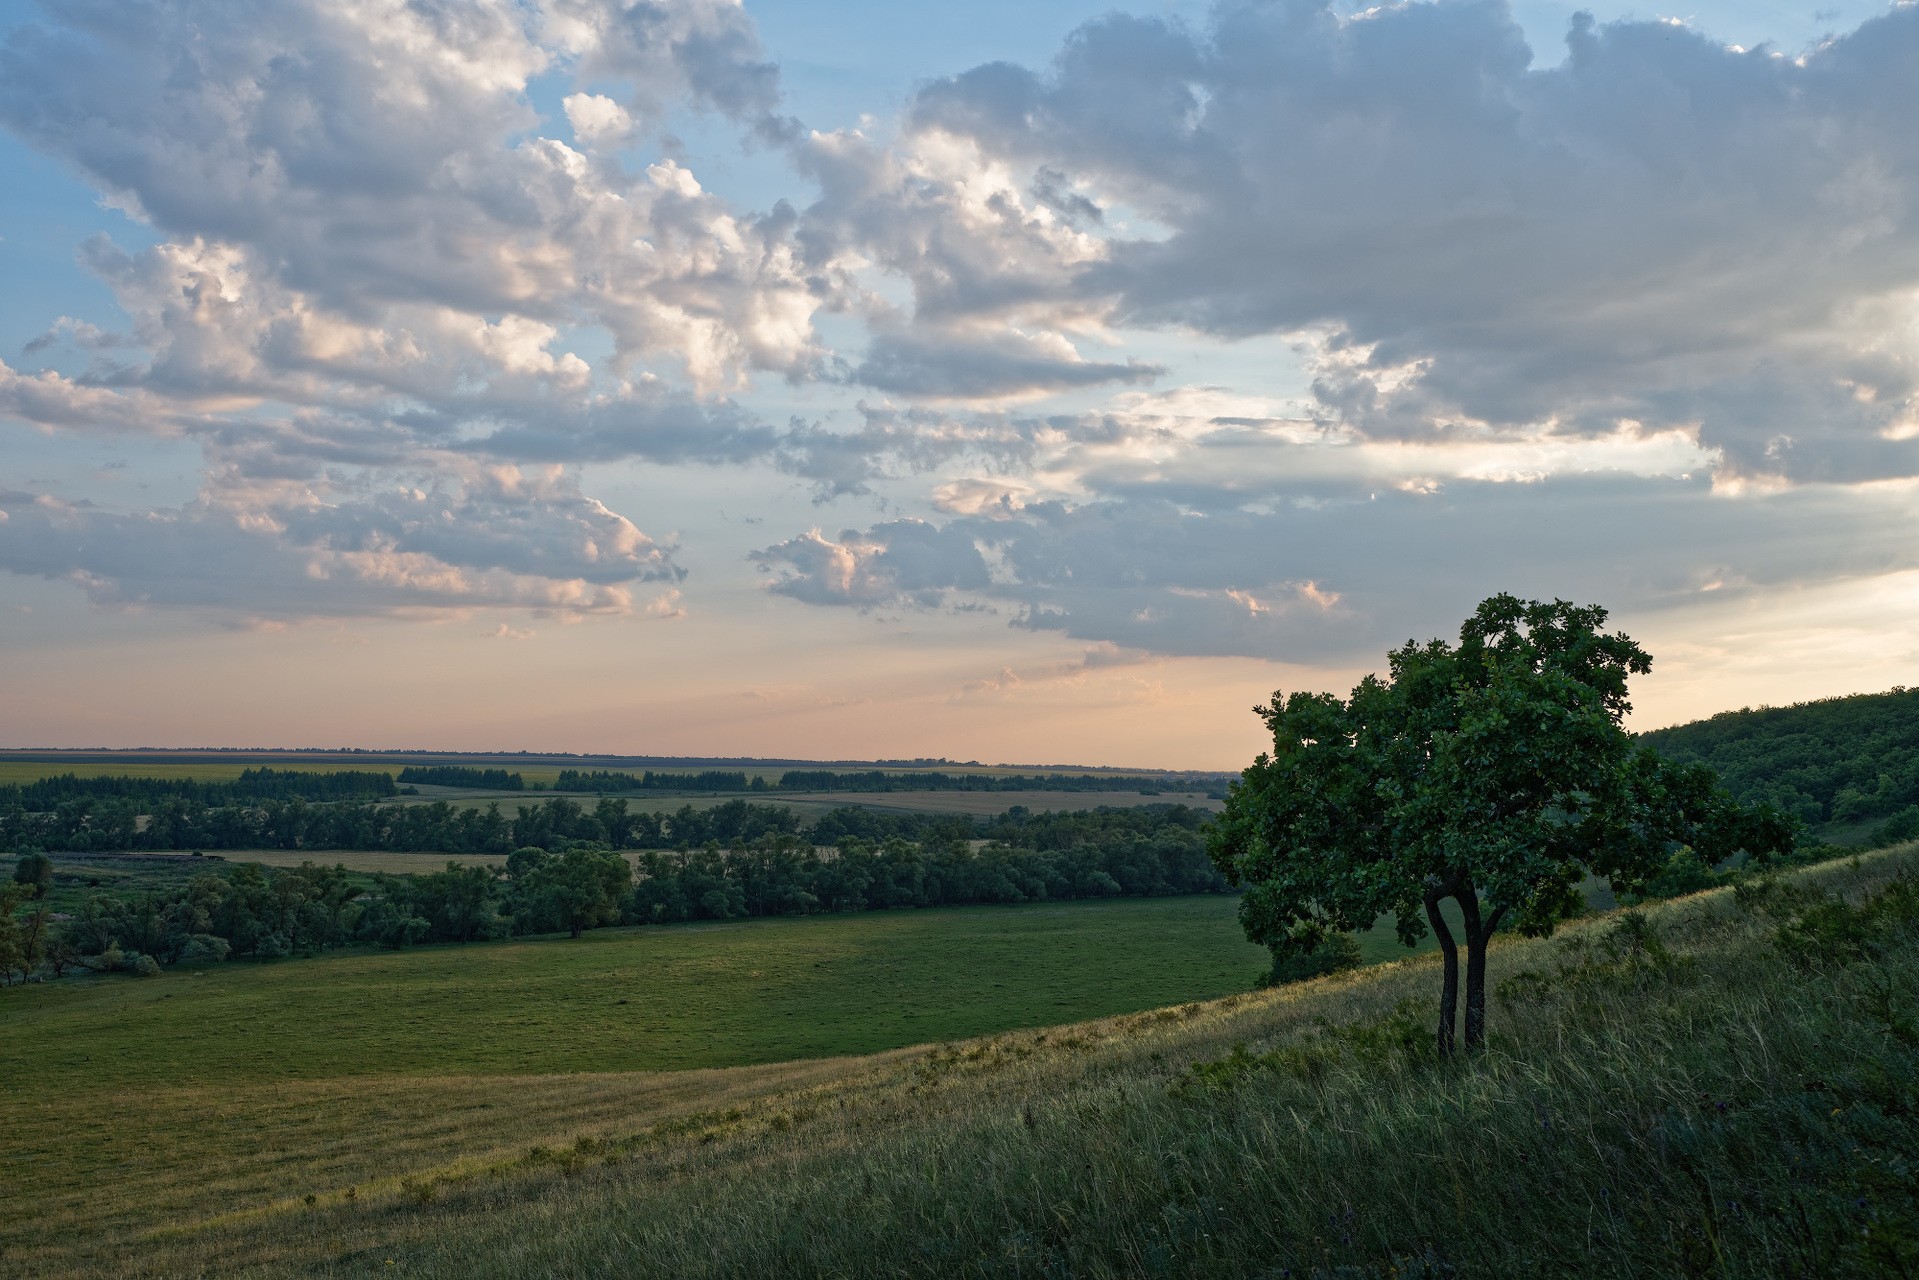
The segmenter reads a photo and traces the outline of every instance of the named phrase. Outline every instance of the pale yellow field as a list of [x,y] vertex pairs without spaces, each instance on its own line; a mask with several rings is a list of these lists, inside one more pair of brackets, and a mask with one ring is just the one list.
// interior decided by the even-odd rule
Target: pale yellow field
[[81,777],[114,777],[123,776],[171,780],[184,779],[212,782],[234,781],[247,769],[268,766],[277,770],[324,772],[358,769],[377,771],[385,767],[379,764],[315,763],[302,761],[284,762],[269,759],[228,761],[121,761],[80,759],[49,761],[0,758],[0,785],[21,785],[47,778],[71,774]]

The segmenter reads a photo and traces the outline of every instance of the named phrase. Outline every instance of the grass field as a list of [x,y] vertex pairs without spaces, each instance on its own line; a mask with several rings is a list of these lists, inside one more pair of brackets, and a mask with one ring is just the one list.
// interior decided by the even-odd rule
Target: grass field
[[[1650,909],[1652,948],[1628,944],[1605,917],[1494,949],[1494,981],[1543,974],[1496,1001],[1492,1052],[1446,1065],[1422,1051],[1436,973],[1424,958],[1285,989],[864,1058],[670,1073],[495,1074],[500,1067],[721,1060],[748,1042],[727,1037],[647,1056],[593,975],[619,971],[589,964],[569,997],[540,981],[515,946],[306,963],[339,976],[379,1035],[317,1045],[299,1024],[320,1006],[299,986],[254,1009],[204,976],[0,994],[0,1015],[27,1032],[0,1050],[9,1259],[19,1273],[486,1276],[1115,1276],[1910,1275],[1919,1258],[1919,1192],[1908,1166],[1919,1137],[1919,947],[1909,929],[1875,959],[1792,964],[1775,944],[1775,918],[1742,914],[1723,891]],[[1069,966],[1036,962],[1032,939],[1082,936],[1090,984],[1151,991],[1133,972],[1199,962],[1119,927],[1125,909],[1226,907],[1219,899],[918,914],[921,965],[967,968],[982,937],[986,973],[1017,974],[1021,988],[1057,985]],[[711,975],[770,1024],[808,987],[808,957],[846,965],[832,920],[619,936],[553,947],[569,968],[602,949],[639,960],[635,940],[738,941],[705,954]],[[502,1046],[445,1042],[438,1068],[410,1019],[445,1027],[481,976],[496,1000],[525,1016],[481,1025]],[[1804,874],[1854,897],[1919,863],[1910,847]],[[902,991],[972,1002],[926,973],[846,988],[850,967],[817,981],[878,1014]],[[745,952],[787,955],[794,976],[739,971]],[[1043,994],[1008,985],[997,999],[1049,1019]],[[243,1039],[253,1056],[177,1041],[196,1022],[202,1040]],[[670,982],[674,968],[652,955],[635,978]],[[889,1027],[841,1022],[839,1045]],[[1246,955],[1212,954],[1222,980]],[[300,963],[242,976],[283,981]],[[318,1066],[379,1073],[315,1078]],[[428,958],[418,976],[383,968]],[[549,1023],[543,1003],[573,1001]]]
[[[128,776],[170,780],[189,779],[197,781],[232,781],[238,779],[244,770],[257,766],[256,762],[116,762],[85,759],[44,761],[0,758],[0,786],[23,785],[46,778],[70,774],[81,777]],[[303,764],[285,766],[274,764],[275,768],[287,767],[311,771],[328,771],[352,767],[344,765],[311,766]]]
[[581,940],[552,939],[177,970],[147,981],[117,977],[0,990],[0,1249],[106,1228],[109,1234],[270,1204],[292,1190],[327,1190],[549,1140],[724,1099],[730,1090],[818,1077],[821,1069],[767,1065],[856,1054],[1109,1014],[1244,989],[1266,957],[1242,939],[1230,897],[1199,897],[998,908],[967,908],[590,932]]
[[1265,958],[1241,937],[1229,896],[1198,897],[994,908],[963,908],[591,931],[584,937],[339,955],[269,964],[222,965],[145,981],[118,978],[0,990],[0,1012],[12,1032],[0,1049],[0,1078],[92,1079],[106,1086],[391,1074],[676,1070],[872,1052],[904,1045],[1109,1014],[1243,989]]

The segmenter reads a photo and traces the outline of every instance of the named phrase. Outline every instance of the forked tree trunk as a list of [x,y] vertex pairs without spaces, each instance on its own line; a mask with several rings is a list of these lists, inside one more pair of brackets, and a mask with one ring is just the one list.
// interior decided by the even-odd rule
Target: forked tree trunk
[[1476,893],[1468,887],[1458,894],[1464,918],[1468,952],[1466,976],[1465,1048],[1469,1053],[1484,1050],[1486,1010],[1486,958],[1489,941],[1505,912],[1503,905],[1482,916]]
[[1446,886],[1430,882],[1424,898],[1428,919],[1441,948],[1443,957],[1443,981],[1437,1037],[1437,1048],[1441,1057],[1450,1057],[1455,1049],[1455,1034],[1459,988],[1459,973],[1457,945],[1449,926],[1441,913],[1439,905],[1446,893]]

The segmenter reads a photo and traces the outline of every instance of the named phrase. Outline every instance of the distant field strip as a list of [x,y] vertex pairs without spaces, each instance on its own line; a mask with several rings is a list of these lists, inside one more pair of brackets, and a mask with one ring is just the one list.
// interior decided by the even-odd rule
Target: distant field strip
[[[839,807],[855,806],[881,812],[996,816],[1019,804],[1033,811],[1076,811],[1107,807],[1135,807],[1158,804],[1180,804],[1216,812],[1223,804],[1202,793],[1176,793],[1024,791],[980,792],[952,791],[894,791],[884,792],[748,792],[691,795],[667,792],[612,792],[612,798],[626,800],[630,811],[671,812],[687,805],[701,811],[741,800],[756,805],[782,805],[809,819]],[[457,808],[483,808],[496,802],[509,815],[515,804],[535,804],[561,797],[590,807],[599,801],[596,792],[481,792],[439,787],[420,787],[420,796],[403,796],[381,803],[416,804],[443,801]]]

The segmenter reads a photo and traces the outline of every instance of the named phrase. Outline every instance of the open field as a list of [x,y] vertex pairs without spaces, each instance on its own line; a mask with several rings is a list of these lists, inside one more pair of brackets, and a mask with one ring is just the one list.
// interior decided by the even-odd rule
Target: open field
[[903,1045],[1132,1010],[1191,996],[1213,996],[1245,987],[1266,957],[1241,937],[1230,896],[1199,896],[988,908],[959,908],[591,931],[584,937],[332,955],[277,963],[224,965],[142,981],[116,978],[0,989],[0,1011],[11,1033],[0,1047],[0,1079],[39,1079],[62,1088],[85,1079],[103,1087],[379,1074],[676,1070],[872,1052]]
[[[300,1040],[266,1021],[252,1028],[255,1063],[191,1063],[163,1086],[119,1055],[97,1053],[93,1080],[68,1055],[26,1074],[7,1062],[6,1198],[32,1194],[40,1214],[2,1217],[21,1273],[487,1276],[1030,1275],[1402,1275],[1905,1275],[1919,1245],[1919,1189],[1902,1169],[1919,1139],[1919,1036],[1908,1024],[1919,995],[1919,943],[1909,926],[1877,960],[1792,965],[1774,943],[1775,918],[1743,914],[1722,891],[1651,908],[1652,950],[1622,945],[1610,919],[1579,922],[1549,942],[1507,941],[1493,952],[1494,981],[1545,974],[1495,1002],[1494,1049],[1482,1059],[1440,1065],[1422,1047],[1437,973],[1424,957],[1299,986],[1052,1029],[837,1061],[676,1074],[493,1075],[488,1047],[447,1044],[446,1075],[407,1069],[345,1079],[299,1079]],[[1800,876],[1857,896],[1919,861],[1909,847]],[[208,975],[123,984],[110,996],[135,1029],[162,1025],[138,1014]],[[580,1003],[542,1052],[571,1062],[607,1024]],[[401,1006],[431,1022],[446,1002],[413,998]],[[1126,968],[1127,938],[1116,933],[1101,962]]]
[[[172,970],[158,979],[93,979],[0,989],[0,1247],[19,1247],[27,1233],[147,1228],[181,1214],[204,1215],[265,1205],[291,1190],[333,1189],[525,1144],[724,1101],[730,1090],[826,1078],[832,1069],[765,1065],[852,1054],[1138,1009],[1245,988],[1266,957],[1242,939],[1227,896],[998,907],[594,931],[577,941],[552,939]],[[11,1210],[30,1198],[32,1216]]]
[[130,776],[170,780],[190,779],[195,781],[222,782],[237,780],[245,770],[267,762],[276,768],[292,768],[314,771],[332,771],[354,767],[347,765],[311,765],[300,763],[285,765],[275,762],[172,761],[120,763],[90,759],[67,761],[39,761],[0,757],[0,786],[21,785],[70,773],[80,777],[107,777]]

